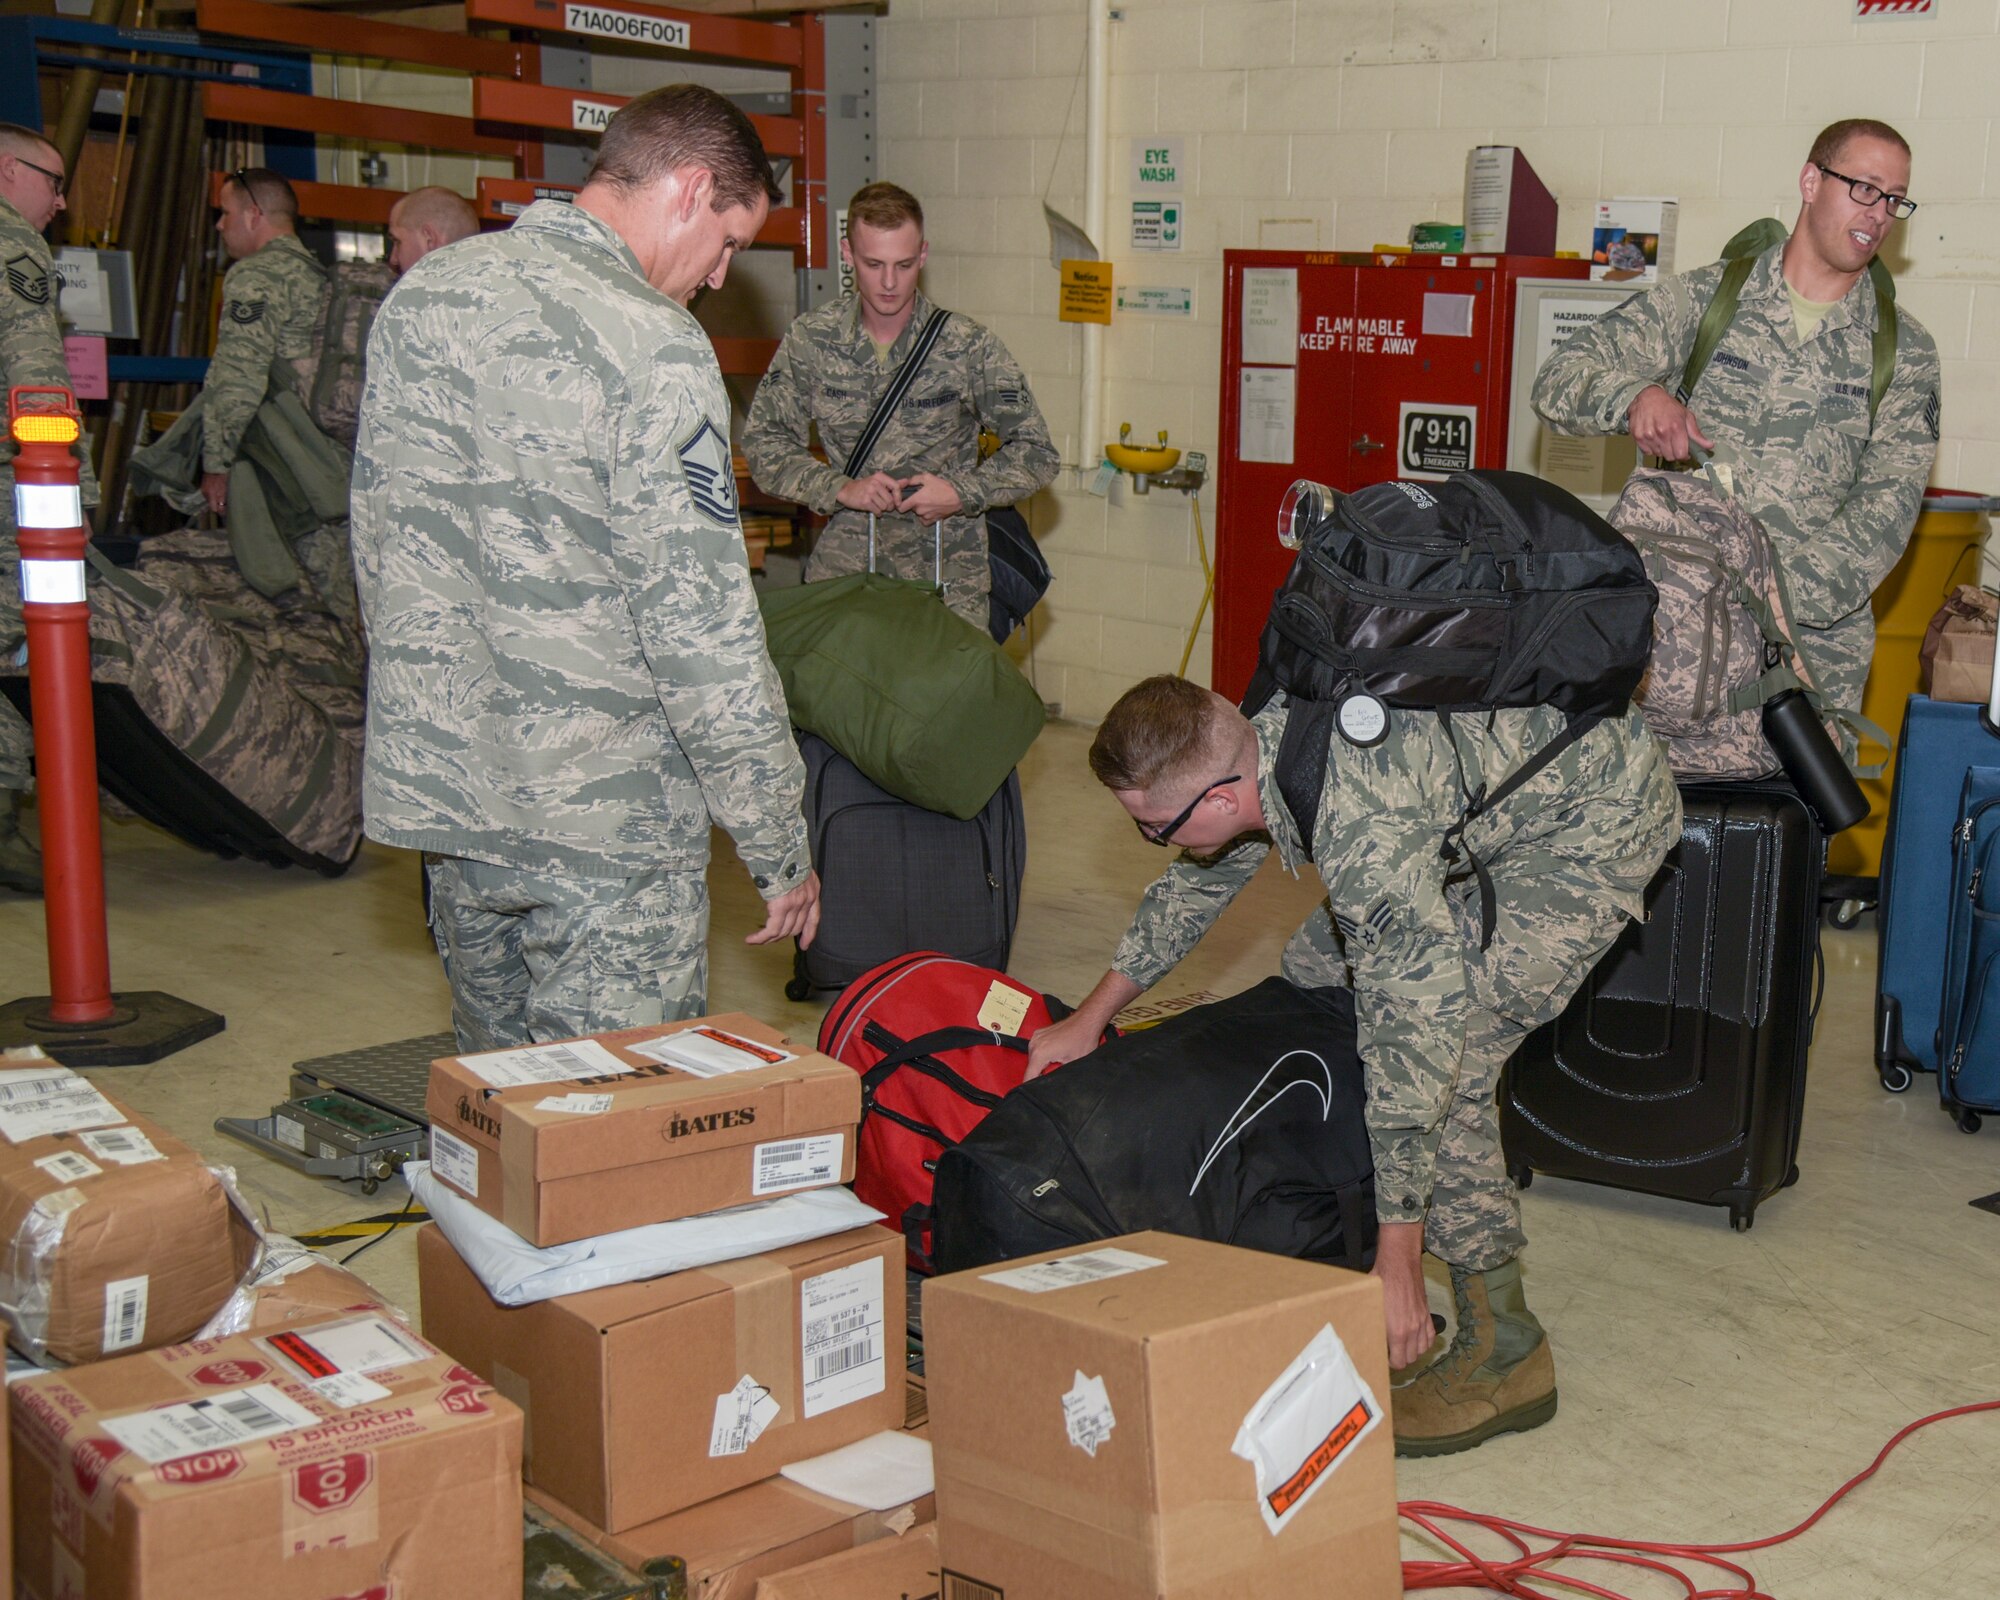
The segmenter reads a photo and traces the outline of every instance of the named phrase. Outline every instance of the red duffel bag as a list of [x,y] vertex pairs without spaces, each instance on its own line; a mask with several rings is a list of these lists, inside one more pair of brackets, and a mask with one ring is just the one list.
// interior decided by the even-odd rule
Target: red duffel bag
[[818,1049],[854,1068],[862,1077],[862,1111],[853,1188],[860,1199],[883,1212],[905,1234],[911,1266],[930,1271],[930,1211],[935,1163],[944,1149],[961,1141],[1025,1076],[1029,1035],[1070,1009],[1001,972],[936,952],[913,952],[893,959],[854,979],[830,1008],[819,1033]]

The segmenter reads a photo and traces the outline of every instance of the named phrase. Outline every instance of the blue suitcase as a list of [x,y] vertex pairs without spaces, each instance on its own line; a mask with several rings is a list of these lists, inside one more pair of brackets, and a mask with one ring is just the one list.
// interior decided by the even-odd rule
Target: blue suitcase
[[1971,768],[1965,775],[1953,845],[1953,871],[1939,1037],[1942,1103],[1966,1133],[1978,1131],[1982,1112],[2000,1112],[2000,766]]
[[1983,725],[1980,706],[1937,702],[1915,695],[1909,702],[1900,738],[1880,875],[1875,1059],[1883,1087],[1899,1094],[1910,1087],[1915,1072],[1939,1070],[1938,1041],[1944,985],[1944,940],[1939,936],[1951,898],[1952,841],[1967,772],[1976,767],[2000,767],[2000,737]]

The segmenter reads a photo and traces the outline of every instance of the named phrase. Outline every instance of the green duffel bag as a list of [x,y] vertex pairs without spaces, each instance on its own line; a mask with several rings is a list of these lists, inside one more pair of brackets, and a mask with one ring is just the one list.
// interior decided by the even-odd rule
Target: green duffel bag
[[1039,733],[1047,715],[1038,694],[998,644],[946,608],[933,585],[863,573],[768,592],[760,599],[770,651],[784,684],[793,723],[823,738],[881,788],[916,805],[966,820],[979,814]]

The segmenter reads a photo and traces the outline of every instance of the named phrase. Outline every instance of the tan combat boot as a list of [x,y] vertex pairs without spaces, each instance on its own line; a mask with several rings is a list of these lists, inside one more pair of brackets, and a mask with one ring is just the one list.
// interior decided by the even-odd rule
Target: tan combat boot
[[21,830],[16,811],[15,791],[0,789],[0,887],[38,896],[44,890],[40,852]]
[[1558,1409],[1552,1358],[1543,1328],[1524,1304],[1518,1260],[1479,1274],[1450,1269],[1459,1319],[1453,1343],[1444,1356],[1405,1386],[1394,1389],[1391,1402],[1397,1456],[1410,1457],[1444,1455],[1469,1449],[1496,1435],[1527,1430],[1549,1421]]

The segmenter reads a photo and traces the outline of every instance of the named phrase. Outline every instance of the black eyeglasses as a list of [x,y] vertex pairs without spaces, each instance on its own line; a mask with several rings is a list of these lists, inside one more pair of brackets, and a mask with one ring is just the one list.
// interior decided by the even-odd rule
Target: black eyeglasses
[[250,180],[250,170],[246,167],[240,167],[231,174],[231,181],[238,185],[252,207],[261,210],[261,205]]
[[1183,810],[1167,823],[1154,829],[1134,818],[1135,825],[1143,838],[1149,843],[1163,847],[1171,845],[1173,834],[1186,825],[1201,802],[1217,790],[1240,780],[1238,775],[1230,775],[1211,784],[1194,797]]
[[1870,207],[1879,201],[1886,201],[1890,215],[1897,220],[1908,219],[1918,207],[1916,203],[1901,195],[1889,194],[1873,183],[1838,172],[1820,163],[1814,163],[1822,173],[1847,185],[1856,204],[1864,208]]
[[20,165],[25,166],[45,177],[51,184],[58,197],[66,195],[68,180],[64,174],[49,169],[17,155],[16,160]]

